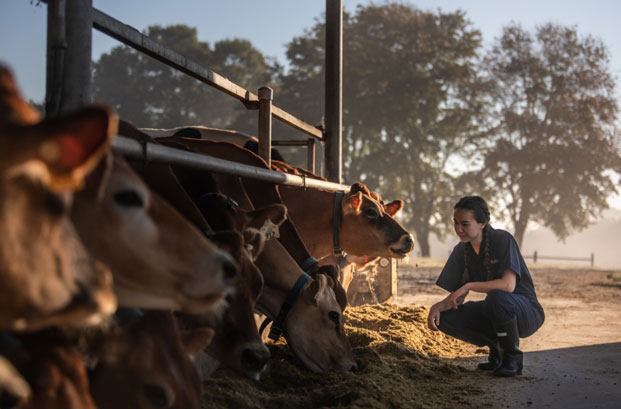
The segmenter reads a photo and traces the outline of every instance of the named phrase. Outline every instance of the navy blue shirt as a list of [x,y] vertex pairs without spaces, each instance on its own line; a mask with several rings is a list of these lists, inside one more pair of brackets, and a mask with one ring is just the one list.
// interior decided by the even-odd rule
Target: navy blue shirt
[[522,295],[528,299],[533,307],[543,312],[542,308],[538,301],[531,275],[519,250],[516,240],[509,232],[499,229],[494,229],[490,227],[488,233],[481,244],[478,256],[470,243],[460,243],[455,246],[436,282],[438,286],[450,292],[454,292],[463,285],[462,278],[465,266],[464,259],[465,251],[468,258],[468,271],[469,277],[468,282],[488,281],[487,276],[487,271],[484,264],[486,240],[489,240],[489,261],[492,279],[500,279],[504,271],[510,269],[516,273],[516,286],[513,293]]

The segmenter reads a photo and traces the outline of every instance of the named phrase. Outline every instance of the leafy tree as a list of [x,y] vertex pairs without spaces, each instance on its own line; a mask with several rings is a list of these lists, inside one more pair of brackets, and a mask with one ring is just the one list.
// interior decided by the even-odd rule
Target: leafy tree
[[[388,3],[383,5],[359,6],[354,14],[344,16],[343,50],[344,172],[346,181],[361,180],[390,199],[398,197],[405,201],[404,222],[415,234],[422,256],[429,256],[429,237],[431,233],[442,236],[446,230],[447,215],[451,214],[450,207],[456,200],[454,181],[456,157],[469,155],[472,137],[478,133],[483,109],[479,95],[485,84],[479,81],[475,71],[481,34],[470,26],[463,13],[424,12],[404,3]],[[282,81],[283,91],[290,99],[286,105],[319,119],[323,104],[308,101],[323,101],[323,94],[316,95],[323,85],[324,33],[321,21],[303,37],[295,38],[289,45],[288,53],[291,69]]]
[[520,245],[529,222],[537,222],[549,228],[561,239],[586,227],[599,212],[608,207],[606,198],[616,191],[612,170],[619,171],[621,159],[615,141],[617,134],[615,120],[618,109],[615,97],[615,84],[609,70],[607,49],[601,42],[589,36],[580,37],[575,29],[547,23],[537,28],[534,36],[526,32],[518,25],[505,26],[501,37],[487,55],[482,66],[494,84],[490,105],[493,109],[495,142],[483,151],[485,165],[480,174],[495,190],[513,225],[516,239]]
[[[93,94],[95,100],[105,102],[114,106],[122,117],[141,127],[171,127],[197,124],[215,127],[228,127],[235,121],[245,124],[246,128],[252,126],[252,121],[243,121],[238,118],[247,115],[245,107],[234,99],[164,64],[126,46],[119,46],[104,54],[93,65]],[[239,85],[254,92],[261,86],[270,85],[276,68],[246,40],[228,39],[216,42],[213,48],[207,43],[198,40],[196,29],[183,25],[174,25],[169,27],[152,26],[147,29],[146,35],[155,41],[172,49],[191,60],[228,78]],[[256,125],[251,132],[256,133]]]

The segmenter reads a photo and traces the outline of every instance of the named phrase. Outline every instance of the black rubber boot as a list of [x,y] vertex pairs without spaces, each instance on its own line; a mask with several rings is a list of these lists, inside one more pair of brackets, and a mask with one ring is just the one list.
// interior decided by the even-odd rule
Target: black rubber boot
[[494,371],[494,376],[509,377],[513,377],[522,373],[523,365],[523,353],[519,349],[519,336],[517,323],[517,319],[514,317],[505,323],[498,325],[494,325],[497,334],[500,347],[503,349],[502,362],[500,366]]
[[502,350],[500,347],[498,339],[495,339],[490,343],[489,348],[489,355],[487,361],[481,362],[477,365],[477,369],[484,371],[492,371],[496,369],[501,365],[502,359]]

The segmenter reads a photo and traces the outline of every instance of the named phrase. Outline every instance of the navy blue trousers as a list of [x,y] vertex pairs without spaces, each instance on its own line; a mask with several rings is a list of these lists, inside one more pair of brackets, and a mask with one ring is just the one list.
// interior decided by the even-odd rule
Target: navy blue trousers
[[439,329],[448,335],[478,346],[487,346],[497,337],[494,325],[504,324],[516,316],[518,327],[519,337],[524,338],[530,336],[543,324],[544,318],[543,313],[536,309],[524,296],[499,290],[489,291],[484,301],[467,301],[455,310],[449,310],[441,312]]

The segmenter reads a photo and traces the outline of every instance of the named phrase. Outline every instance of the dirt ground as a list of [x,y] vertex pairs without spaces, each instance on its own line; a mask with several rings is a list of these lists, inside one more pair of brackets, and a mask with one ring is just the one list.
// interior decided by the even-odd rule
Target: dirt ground
[[621,293],[621,271],[605,271],[572,267],[568,268],[535,266],[531,270],[540,301],[546,312],[546,322],[536,334],[520,342],[525,354],[524,375],[511,379],[502,379],[474,370],[475,364],[486,356],[487,351],[426,329],[426,317],[429,305],[445,296],[445,292],[434,284],[440,270],[439,264],[421,260],[399,268],[398,296],[391,303],[348,308],[346,312],[346,330],[359,367],[358,372],[315,374],[309,372],[292,354],[284,342],[268,345],[272,354],[271,364],[259,383],[245,379],[225,369],[219,370],[205,384],[204,408],[246,408],[269,409],[296,408],[582,408],[621,409],[621,323],[617,306]]

